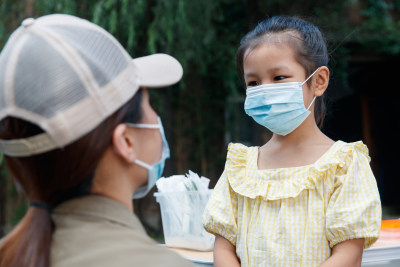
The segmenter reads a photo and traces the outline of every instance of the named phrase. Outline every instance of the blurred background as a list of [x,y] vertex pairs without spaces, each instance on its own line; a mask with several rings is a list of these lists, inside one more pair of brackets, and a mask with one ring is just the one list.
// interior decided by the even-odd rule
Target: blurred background
[[[292,1],[284,0],[78,0],[0,0],[0,47],[3,47],[11,32],[27,17],[35,17],[52,13],[72,14],[89,20],[103,27],[115,36],[134,58],[157,52],[169,53],[180,61],[185,71],[183,79],[180,83],[167,89],[151,91],[153,104],[162,119],[171,150],[171,158],[167,163],[164,175],[183,174],[190,170],[211,179],[211,188],[215,185],[224,167],[228,142],[239,142],[249,145],[263,145],[272,134],[254,122],[244,113],[243,106],[245,94],[243,82],[236,72],[235,55],[241,38],[261,20],[271,15],[296,15],[315,24],[324,32],[330,54],[331,81],[327,92],[329,101],[327,118],[323,130],[331,139],[349,142],[361,140],[370,148],[371,166],[377,180],[384,209],[384,219],[400,217],[400,174],[396,164],[400,164],[400,103],[398,99],[400,68],[400,0],[337,0],[327,1],[305,0]],[[16,188],[3,163],[1,167],[0,188],[0,237],[8,233],[24,214],[27,208],[27,199]],[[162,239],[162,228],[159,207],[151,193],[145,199],[134,202],[135,210],[149,234],[158,240]]]

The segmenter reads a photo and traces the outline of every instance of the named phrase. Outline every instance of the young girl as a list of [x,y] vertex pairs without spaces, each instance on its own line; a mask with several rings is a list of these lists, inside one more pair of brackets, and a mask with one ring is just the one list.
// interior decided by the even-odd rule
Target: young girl
[[321,132],[319,128],[323,121],[325,112],[324,93],[329,83],[328,56],[326,46],[321,33],[317,27],[298,18],[284,17],[273,17],[262,22],[242,39],[237,56],[238,67],[242,73],[247,87],[244,111],[257,122],[273,132],[271,140],[261,147],[247,147],[241,144],[229,144],[225,169],[215,188],[204,213],[203,223],[207,231],[216,235],[214,254],[215,266],[360,266],[363,248],[367,248],[378,238],[381,218],[380,200],[375,179],[369,165],[368,149],[362,142],[346,143],[342,141],[335,142]]

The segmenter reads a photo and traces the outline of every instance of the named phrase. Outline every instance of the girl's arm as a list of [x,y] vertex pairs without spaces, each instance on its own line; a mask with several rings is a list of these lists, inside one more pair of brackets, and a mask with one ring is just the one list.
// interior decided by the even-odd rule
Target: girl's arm
[[238,258],[236,254],[236,249],[234,245],[229,241],[223,237],[217,234],[215,238],[214,251],[214,266],[217,267],[240,267],[240,263]]
[[323,263],[320,267],[331,267],[335,266],[348,267],[357,267],[361,266],[362,257],[364,240],[363,238],[359,239],[355,239],[349,240],[336,244],[332,249],[332,254],[330,258]]

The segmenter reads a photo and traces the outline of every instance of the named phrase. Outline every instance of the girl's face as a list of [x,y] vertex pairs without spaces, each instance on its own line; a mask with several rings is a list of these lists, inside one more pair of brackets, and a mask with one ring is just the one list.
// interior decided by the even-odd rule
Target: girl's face
[[[292,82],[302,82],[307,79],[305,70],[301,64],[296,61],[294,49],[288,45],[283,43],[266,43],[258,46],[252,50],[245,53],[243,63],[244,77],[247,88],[253,87],[265,84]],[[312,90],[309,90],[306,82],[303,86],[303,98],[306,108],[312,100],[314,96]]]

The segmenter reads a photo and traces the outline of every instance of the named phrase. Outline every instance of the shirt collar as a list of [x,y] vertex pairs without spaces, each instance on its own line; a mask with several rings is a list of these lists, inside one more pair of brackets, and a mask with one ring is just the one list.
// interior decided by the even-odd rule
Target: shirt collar
[[140,222],[138,218],[134,215],[130,209],[123,204],[119,202],[104,196],[91,194],[86,196],[81,197],[69,200],[62,203],[55,208],[53,212],[55,214],[72,214],[96,217],[100,219],[111,221],[125,226],[130,228],[134,228],[139,225],[142,227]]

